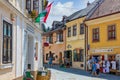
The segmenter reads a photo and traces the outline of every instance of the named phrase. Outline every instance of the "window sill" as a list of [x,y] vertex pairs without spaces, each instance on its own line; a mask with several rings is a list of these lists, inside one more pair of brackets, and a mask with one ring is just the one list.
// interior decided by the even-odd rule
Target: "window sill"
[[56,44],[63,44],[63,42],[58,42],[60,41],[56,42]]
[[13,64],[2,64],[1,66],[0,64],[0,69],[5,69],[14,67],[13,66]]
[[92,42],[94,43],[99,42],[101,41],[97,40],[93,40]]
[[116,39],[108,39],[108,41],[114,41],[118,39]]

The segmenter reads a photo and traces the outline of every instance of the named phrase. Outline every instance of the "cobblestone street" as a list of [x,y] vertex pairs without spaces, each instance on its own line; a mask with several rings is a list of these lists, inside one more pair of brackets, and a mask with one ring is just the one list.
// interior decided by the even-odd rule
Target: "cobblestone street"
[[83,70],[70,68],[60,68],[57,66],[53,66],[55,67],[49,68],[51,71],[51,80],[120,80],[120,76],[118,76],[111,74],[102,74],[101,72],[100,76],[96,77],[91,75],[92,74],[88,74],[90,73]]

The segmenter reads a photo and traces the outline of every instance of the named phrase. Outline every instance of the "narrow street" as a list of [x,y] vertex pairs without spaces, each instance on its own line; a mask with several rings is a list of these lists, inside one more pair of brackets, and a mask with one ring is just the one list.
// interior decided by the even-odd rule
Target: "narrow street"
[[61,68],[57,66],[53,66],[55,67],[49,68],[51,71],[51,80],[120,80],[120,76],[118,76],[111,74],[102,74],[101,72],[100,76],[96,77],[91,75],[92,74],[88,74],[90,73],[83,70],[70,68]]

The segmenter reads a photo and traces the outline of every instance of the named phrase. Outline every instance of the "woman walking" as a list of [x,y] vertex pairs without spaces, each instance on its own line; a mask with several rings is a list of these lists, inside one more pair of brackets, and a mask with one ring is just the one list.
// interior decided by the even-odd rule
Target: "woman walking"
[[95,61],[92,65],[92,75],[96,76],[97,75],[96,72],[97,68],[96,63]]

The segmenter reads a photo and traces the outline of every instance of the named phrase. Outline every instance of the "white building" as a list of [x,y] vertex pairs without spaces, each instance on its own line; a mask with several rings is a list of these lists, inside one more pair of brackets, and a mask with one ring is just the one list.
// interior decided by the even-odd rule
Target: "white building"
[[42,51],[41,37],[42,38],[41,34],[42,32],[41,27],[37,22],[36,24],[29,18],[28,17],[30,11],[33,11],[33,9],[39,12],[40,14],[42,7],[41,0],[0,0],[0,80],[11,80],[16,79],[21,80],[22,76],[23,78],[24,71],[26,71],[28,67],[32,69],[31,70],[33,73],[37,71],[39,68],[43,66]]

